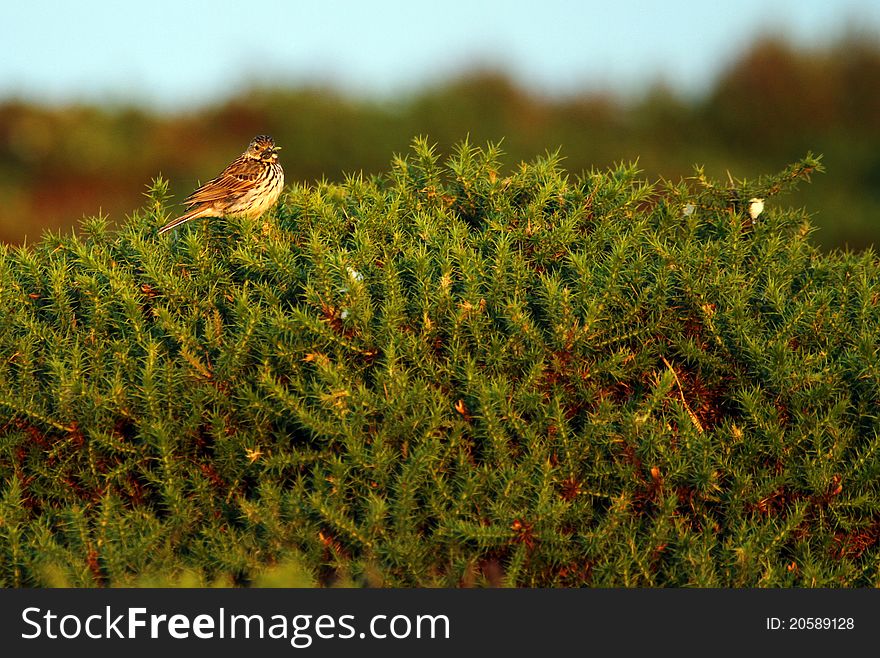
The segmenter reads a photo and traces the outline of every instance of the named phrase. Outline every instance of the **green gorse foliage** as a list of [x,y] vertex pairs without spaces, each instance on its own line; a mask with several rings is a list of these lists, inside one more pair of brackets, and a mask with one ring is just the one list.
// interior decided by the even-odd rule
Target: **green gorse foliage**
[[[781,206],[779,196],[822,166],[810,155],[779,174],[754,181],[713,182],[700,173],[682,182],[647,184],[633,164],[571,177],[553,153],[504,174],[499,147],[461,144],[445,163],[422,138],[382,176],[289,188],[278,211],[257,220],[206,221],[158,238],[155,229],[169,218],[166,181],[154,183],[146,206],[114,233],[100,216],[84,222],[82,235],[48,235],[33,248],[3,248],[0,257],[0,579],[4,586],[175,584],[362,584],[396,586],[862,586],[879,584],[878,268],[874,254],[820,253],[810,244],[806,213]],[[744,206],[751,196],[767,197],[765,213],[752,223]]]

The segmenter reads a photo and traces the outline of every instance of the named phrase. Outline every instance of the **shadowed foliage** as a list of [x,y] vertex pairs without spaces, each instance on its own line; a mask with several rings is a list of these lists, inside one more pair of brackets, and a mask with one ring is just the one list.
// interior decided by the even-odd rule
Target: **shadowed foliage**
[[[810,155],[775,176],[716,183],[701,172],[679,183],[647,184],[631,164],[570,176],[554,154],[505,168],[499,148],[461,144],[444,160],[423,139],[418,141],[382,175],[287,189],[278,211],[260,219],[195,222],[159,238],[155,230],[170,217],[164,180],[155,182],[149,203],[114,233],[102,218],[89,218],[77,235],[49,235],[30,249],[3,247],[0,257],[0,580],[3,586],[170,584],[364,584],[394,586],[874,586],[879,584],[878,431],[878,266],[874,254],[820,253],[811,243],[808,216],[785,205],[784,195],[821,165]],[[766,211],[752,222],[741,200],[765,196]]]

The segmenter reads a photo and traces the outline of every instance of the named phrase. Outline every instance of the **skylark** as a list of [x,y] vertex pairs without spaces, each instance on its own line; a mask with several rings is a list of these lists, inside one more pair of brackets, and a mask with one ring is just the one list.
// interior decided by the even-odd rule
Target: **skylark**
[[260,216],[276,203],[283,188],[284,180],[283,170],[278,160],[277,152],[281,148],[276,146],[273,138],[267,135],[258,135],[253,139],[248,148],[216,177],[200,187],[184,200],[187,210],[184,214],[168,223],[159,229],[159,234],[169,231],[192,219],[207,217],[241,217],[252,218]]

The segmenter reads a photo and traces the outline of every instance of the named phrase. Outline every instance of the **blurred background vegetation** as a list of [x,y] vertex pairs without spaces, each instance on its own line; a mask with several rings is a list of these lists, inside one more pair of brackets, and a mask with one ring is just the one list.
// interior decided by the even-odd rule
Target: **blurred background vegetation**
[[180,200],[241,152],[254,134],[269,132],[284,149],[281,155],[288,180],[341,179],[345,172],[376,173],[386,169],[392,153],[405,151],[414,135],[428,135],[442,153],[468,134],[473,142],[502,139],[510,167],[560,146],[566,168],[575,173],[637,158],[646,179],[688,177],[697,163],[714,177],[750,178],[776,170],[811,151],[823,154],[828,173],[800,191],[793,202],[808,208],[820,230],[814,238],[824,247],[861,249],[880,243],[880,46],[875,39],[850,33],[823,47],[796,46],[781,36],[756,38],[698,97],[659,82],[636,97],[589,89],[580,93],[540,94],[499,69],[475,69],[448,80],[379,100],[314,85],[256,87],[194,112],[168,113],[132,106],[87,104],[49,105],[17,100],[0,101],[0,240],[12,243],[33,242],[44,230],[74,227],[82,217],[103,213],[117,223],[142,203],[147,184],[160,173],[170,179],[175,200]]

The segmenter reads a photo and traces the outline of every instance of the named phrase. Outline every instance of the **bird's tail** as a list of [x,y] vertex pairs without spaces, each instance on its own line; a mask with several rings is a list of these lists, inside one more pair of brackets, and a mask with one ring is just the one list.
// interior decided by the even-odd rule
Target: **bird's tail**
[[210,213],[203,208],[194,208],[175,219],[167,223],[158,230],[158,234],[161,234],[171,230],[190,220],[206,216],[210,216]]

